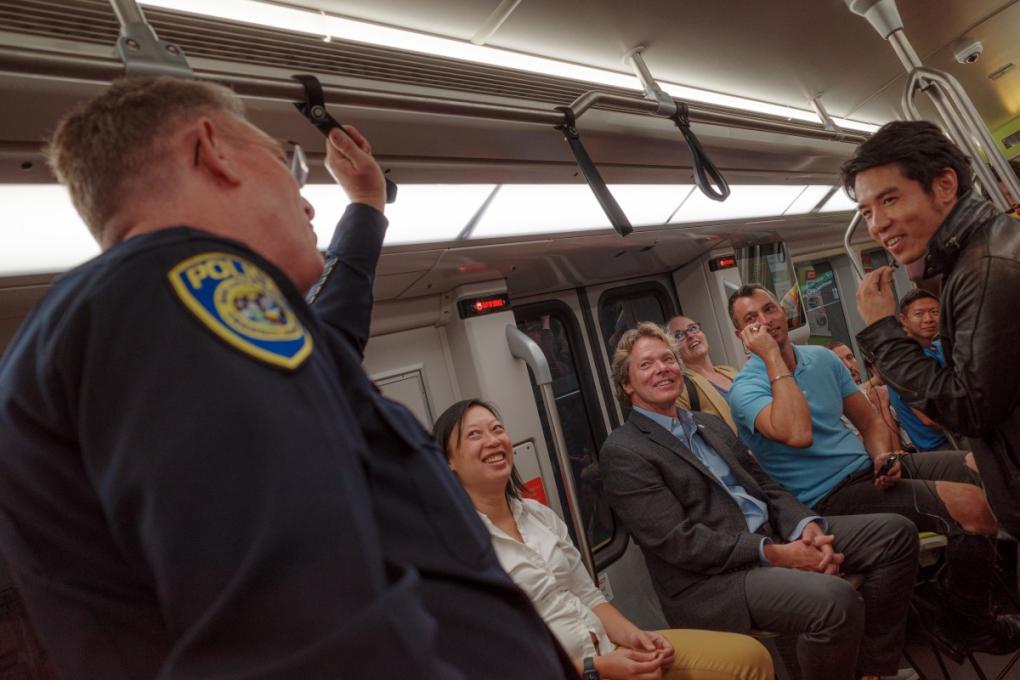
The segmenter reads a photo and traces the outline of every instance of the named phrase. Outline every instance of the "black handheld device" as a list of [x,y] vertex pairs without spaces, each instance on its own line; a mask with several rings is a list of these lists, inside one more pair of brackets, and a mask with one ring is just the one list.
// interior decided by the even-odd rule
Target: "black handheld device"
[[899,459],[899,454],[889,454],[879,469],[875,473],[876,478],[888,474]]

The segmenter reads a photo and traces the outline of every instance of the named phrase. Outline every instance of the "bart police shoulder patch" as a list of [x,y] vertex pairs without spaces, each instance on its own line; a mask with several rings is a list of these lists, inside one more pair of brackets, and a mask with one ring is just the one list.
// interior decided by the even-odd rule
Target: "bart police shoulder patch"
[[174,266],[168,274],[171,285],[182,302],[213,333],[231,346],[263,362],[289,369],[298,368],[313,350],[313,339],[298,319],[272,278],[256,265],[239,256],[221,252],[207,252],[189,258]]

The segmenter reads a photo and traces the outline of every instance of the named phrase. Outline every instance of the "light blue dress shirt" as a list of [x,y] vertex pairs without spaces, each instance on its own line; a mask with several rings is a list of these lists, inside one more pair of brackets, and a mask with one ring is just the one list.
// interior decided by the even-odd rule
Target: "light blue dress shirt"
[[[698,426],[693,417],[687,410],[677,407],[675,411],[675,417],[668,417],[634,405],[633,409],[654,421],[668,431],[690,450],[708,469],[725,488],[742,512],[749,532],[754,533],[768,521],[768,509],[766,503],[748,493],[746,489],[738,482],[728,464],[704,439],[698,432]],[[824,527],[825,523],[821,517],[809,516],[800,521],[787,540],[793,541],[799,538],[807,524],[812,521],[818,521]],[[764,564],[769,564],[764,554],[764,545],[771,540],[764,536],[759,546],[759,559]]]

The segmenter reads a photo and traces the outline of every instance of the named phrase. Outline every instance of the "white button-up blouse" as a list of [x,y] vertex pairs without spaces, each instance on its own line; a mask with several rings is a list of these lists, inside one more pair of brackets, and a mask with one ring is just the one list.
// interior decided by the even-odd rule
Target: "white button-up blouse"
[[[516,584],[530,597],[540,614],[571,658],[576,659],[608,653],[614,649],[601,622],[592,610],[597,606],[608,602],[593,584],[582,562],[580,554],[571,541],[566,525],[551,509],[533,500],[510,500],[510,507],[524,543],[519,542],[494,525],[483,513],[479,513],[492,536],[495,552],[501,564]],[[598,651],[592,641],[593,632],[598,642]]]

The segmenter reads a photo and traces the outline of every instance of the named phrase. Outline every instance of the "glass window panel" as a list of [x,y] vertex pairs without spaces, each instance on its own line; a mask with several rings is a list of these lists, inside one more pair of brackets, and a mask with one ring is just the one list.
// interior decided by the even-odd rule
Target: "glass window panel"
[[773,293],[786,312],[790,329],[798,328],[805,323],[800,289],[794,269],[782,242],[773,242],[742,247],[734,250],[742,283],[757,283],[762,285]]
[[695,191],[672,219],[670,223],[683,223],[754,217],[777,216],[783,214],[804,188],[804,185],[733,185],[731,189],[731,194],[724,202],[718,202],[710,199],[700,191]]
[[[385,239],[385,245],[409,243],[446,241],[455,239],[494,189],[494,184],[473,184],[469,185],[400,185],[396,202],[386,206],[385,213],[390,222]],[[302,189],[302,193],[315,209],[316,213],[313,223],[320,248],[325,248],[328,244],[337,222],[349,203],[340,186],[330,185],[308,185]]]
[[3,207],[5,225],[0,231],[0,276],[68,270],[99,254],[100,249],[76,212],[64,187],[56,184],[2,184],[0,188],[0,203]]
[[[587,406],[576,354],[584,355],[583,348],[572,346],[571,335],[565,325],[573,322],[563,311],[518,314],[517,326],[540,346],[548,361],[553,379],[552,386],[576,489],[583,523],[593,552],[610,542],[614,534],[614,519],[602,490],[601,477],[597,463],[598,444],[591,425],[592,419]],[[532,380],[533,390],[549,452],[554,456],[554,447],[538,388]],[[554,461],[553,470],[561,497],[564,493],[558,465]],[[573,535],[573,527],[568,519],[567,525]],[[595,402],[592,394],[589,401]]]
[[796,267],[798,279],[810,329],[809,344],[825,345],[833,341],[839,341],[852,348],[853,343],[842,305],[840,292],[831,263],[826,260],[799,263]]
[[477,238],[605,228],[611,227],[609,221],[588,185],[572,185],[503,185],[472,234],[472,238]]
[[848,211],[855,211],[857,208],[856,203],[849,198],[843,188],[840,186],[830,199],[822,207],[819,212]]
[[784,214],[789,215],[804,214],[810,212],[825,196],[833,187],[825,185],[809,185],[793,203],[789,207]]
[[[639,322],[648,321],[663,325],[672,315],[673,305],[663,289],[637,283],[637,287],[625,287],[608,291],[599,300],[599,324],[610,365],[617,345],[623,334],[628,330],[636,327]],[[629,413],[630,406],[622,403],[621,408],[625,419]]]

